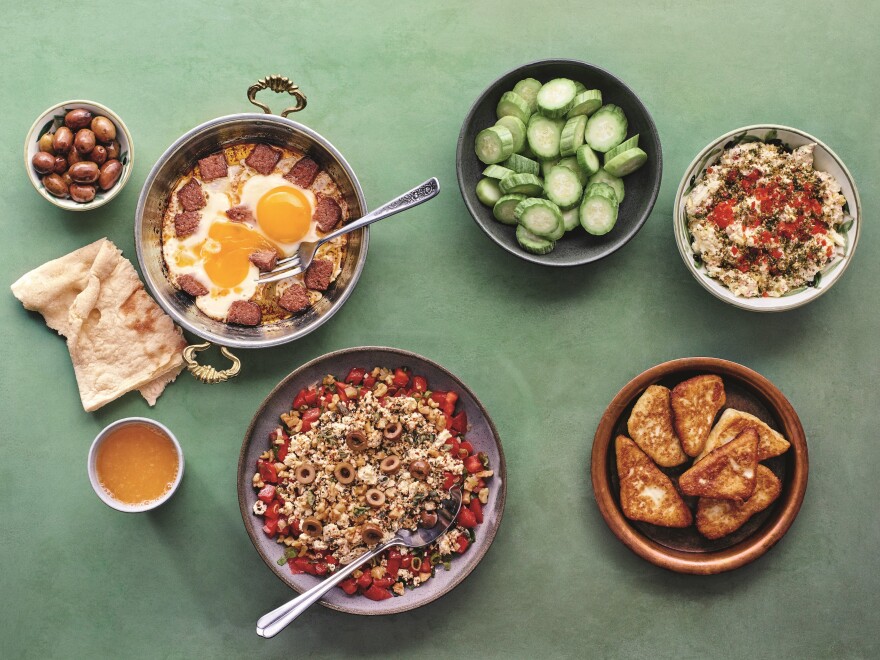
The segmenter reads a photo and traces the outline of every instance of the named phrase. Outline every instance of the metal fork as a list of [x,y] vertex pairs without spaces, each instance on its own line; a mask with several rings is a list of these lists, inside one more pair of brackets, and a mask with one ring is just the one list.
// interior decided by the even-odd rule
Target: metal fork
[[301,273],[307,269],[312,262],[318,248],[325,243],[345,234],[414,207],[431,199],[439,194],[440,186],[438,178],[432,178],[362,217],[329,234],[317,241],[301,243],[294,255],[278,261],[275,269],[262,275],[257,281],[261,283],[268,283],[288,278]]

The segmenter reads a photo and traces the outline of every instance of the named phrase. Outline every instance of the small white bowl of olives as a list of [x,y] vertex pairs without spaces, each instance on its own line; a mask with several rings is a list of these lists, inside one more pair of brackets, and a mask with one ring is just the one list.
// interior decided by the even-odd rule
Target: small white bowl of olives
[[85,100],[71,100],[51,107],[39,116],[28,133],[24,150],[25,165],[31,182],[39,194],[58,207],[69,210],[82,211],[96,208],[108,202],[120,192],[129,178],[133,161],[133,144],[127,128],[118,115],[102,104]]

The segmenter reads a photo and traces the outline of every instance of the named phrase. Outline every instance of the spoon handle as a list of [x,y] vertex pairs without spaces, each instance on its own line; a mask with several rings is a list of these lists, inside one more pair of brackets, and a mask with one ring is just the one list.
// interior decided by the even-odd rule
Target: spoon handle
[[397,538],[379,546],[372,551],[365,553],[345,567],[341,567],[333,574],[296,598],[267,613],[258,620],[256,630],[258,635],[265,638],[270,638],[275,636],[332,588],[344,580],[355,570],[379,555],[390,547],[403,544]]

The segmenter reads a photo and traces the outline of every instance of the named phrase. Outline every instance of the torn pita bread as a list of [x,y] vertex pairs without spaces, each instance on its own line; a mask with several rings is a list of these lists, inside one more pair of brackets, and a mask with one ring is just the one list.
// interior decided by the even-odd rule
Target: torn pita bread
[[183,367],[182,351],[186,344],[182,333],[146,292],[133,266],[113,243],[105,238],[43,265],[21,277],[10,289],[27,309],[42,313],[49,327],[66,337],[84,409],[91,412],[130,391],[139,389],[149,404],[153,405],[168,383],[174,380]]

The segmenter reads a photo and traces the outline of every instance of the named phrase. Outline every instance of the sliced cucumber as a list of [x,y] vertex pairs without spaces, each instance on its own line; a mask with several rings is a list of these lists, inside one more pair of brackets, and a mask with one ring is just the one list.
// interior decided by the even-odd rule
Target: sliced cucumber
[[522,120],[517,117],[507,115],[498,119],[495,126],[504,126],[511,132],[513,139],[513,149],[514,153],[520,152],[525,144],[526,138],[526,125]]
[[551,252],[555,246],[555,242],[535,235],[523,226],[519,225],[516,230],[516,238],[518,243],[524,250],[533,254],[542,255]]
[[567,115],[569,118],[580,115],[589,116],[602,106],[602,95],[600,90],[593,90],[583,90],[578,93],[575,98],[571,108]]
[[544,190],[546,197],[562,210],[567,210],[577,206],[583,193],[583,187],[576,173],[564,166],[558,165],[550,170],[544,181]]
[[525,173],[539,175],[541,169],[539,163],[533,160],[517,154],[512,154],[503,164],[504,167],[518,173]]
[[596,173],[590,176],[587,184],[588,188],[592,183],[605,183],[611,186],[614,190],[617,196],[618,202],[622,202],[625,195],[625,188],[623,180],[610,174],[604,169],[599,169]]
[[577,92],[577,87],[572,80],[565,78],[557,78],[544,84],[537,94],[537,104],[539,112],[548,118],[563,118],[570,108]]
[[[589,233],[595,235],[605,235],[614,228],[618,214],[618,204],[612,193],[611,198],[598,194],[585,195],[579,209],[579,218],[581,226]],[[594,184],[601,187],[606,184]]]
[[588,177],[586,173],[583,171],[575,157],[567,157],[558,161],[558,165],[569,169],[576,174],[582,187],[586,185]]
[[578,163],[582,169],[588,176],[592,176],[600,169],[601,165],[599,160],[595,153],[588,145],[584,145],[578,148],[576,155]]
[[502,195],[500,188],[496,179],[488,178],[483,178],[478,183],[476,187],[476,194],[481,203],[489,207],[494,207]]
[[524,140],[524,146],[519,151],[515,152],[525,157],[535,160],[537,157],[531,149],[527,141]]
[[636,134],[615,147],[606,152],[604,156],[604,163],[606,164],[616,156],[630,149],[638,147],[639,134]]
[[515,214],[519,223],[531,232],[543,238],[553,241],[559,240],[565,232],[560,209],[556,204],[546,199],[535,197],[530,197],[519,203],[515,210]]
[[499,119],[504,116],[513,116],[519,119],[525,123],[527,122],[532,113],[527,101],[517,94],[513,92],[505,92],[502,96],[496,108],[496,115]]
[[564,121],[546,117],[535,113],[529,121],[527,129],[527,141],[533,152],[541,159],[550,159],[559,157],[559,145]]
[[530,112],[534,113],[537,108],[537,103],[536,99],[538,91],[542,88],[542,83],[534,78],[527,78],[517,82],[512,91],[524,99],[529,104]]
[[577,99],[577,95],[585,91],[586,89],[585,85],[581,82],[575,81],[576,93],[576,97]]
[[647,160],[647,154],[641,149],[637,147],[625,151],[617,155],[605,164],[606,171],[615,176],[622,177],[627,175],[639,169]]
[[540,164],[542,172],[542,176],[546,177],[550,170],[559,163],[559,159],[553,158],[554,159],[544,160],[540,161]]
[[513,137],[509,129],[503,126],[494,126],[480,131],[475,138],[475,150],[476,154],[481,161],[486,164],[493,164],[501,162],[510,156],[513,152]]
[[600,196],[615,202],[615,203],[619,204],[619,200],[613,187],[605,183],[597,182],[598,183],[593,183],[588,186],[584,194],[586,196]]
[[584,144],[584,133],[588,119],[582,115],[578,115],[568,120],[565,124],[562,131],[560,141],[560,155],[564,157],[574,155],[579,147]]
[[579,214],[579,209],[576,207],[562,212],[563,225],[566,232],[571,231],[579,227],[580,227]]
[[514,173],[514,171],[502,165],[493,164],[487,166],[482,173],[484,177],[499,180],[510,174]]
[[623,142],[626,136],[628,121],[622,109],[612,104],[607,104],[598,109],[589,119],[586,127],[585,136],[586,141],[593,150],[604,153]]
[[515,210],[519,203],[526,199],[525,195],[517,194],[511,194],[500,197],[496,202],[493,208],[493,216],[500,222],[510,225],[516,225],[518,222],[515,214]]
[[514,173],[509,175],[500,181],[500,186],[501,190],[504,195],[513,194],[523,194],[529,196],[537,195],[541,193],[543,189],[543,184],[541,179],[535,175],[522,173]]

